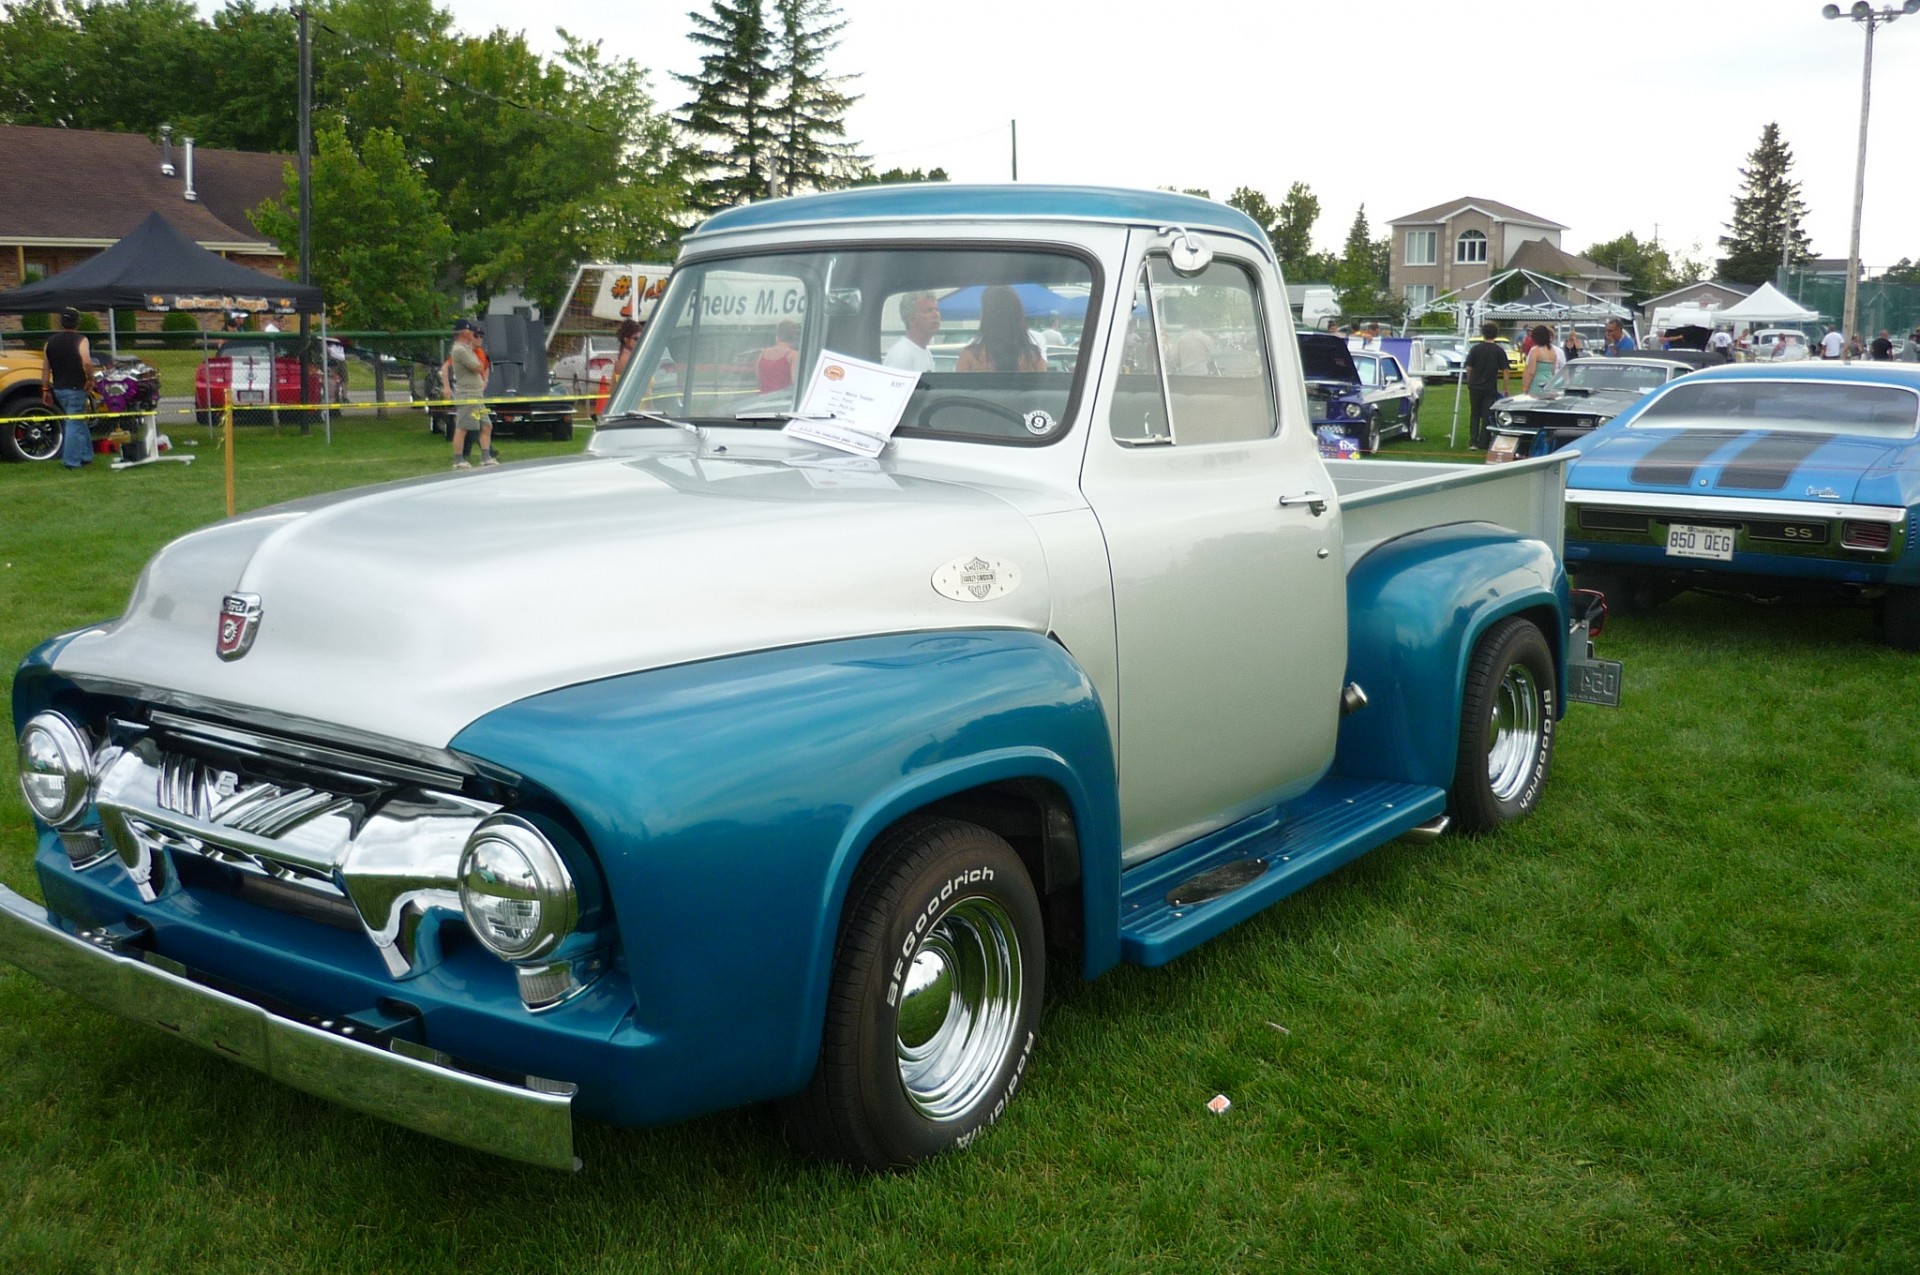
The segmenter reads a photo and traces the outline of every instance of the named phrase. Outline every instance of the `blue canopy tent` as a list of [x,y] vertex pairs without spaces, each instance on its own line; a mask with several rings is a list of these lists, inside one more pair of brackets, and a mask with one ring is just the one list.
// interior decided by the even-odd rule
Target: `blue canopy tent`
[[[1088,302],[1088,296],[1058,293],[1043,285],[1034,283],[1010,285],[1020,300],[1029,321],[1043,319],[1050,314],[1057,314],[1063,318],[1084,318]],[[942,320],[966,320],[979,318],[985,285],[976,285],[961,289],[940,298],[939,304]]]

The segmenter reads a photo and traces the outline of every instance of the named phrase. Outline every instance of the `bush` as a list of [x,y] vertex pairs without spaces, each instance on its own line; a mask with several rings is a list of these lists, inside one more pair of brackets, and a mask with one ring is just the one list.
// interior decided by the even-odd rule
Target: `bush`
[[91,313],[83,313],[79,316],[78,331],[96,334],[102,330],[101,325],[97,317]]
[[198,345],[200,337],[200,323],[194,315],[181,312],[169,312],[164,316],[161,326],[162,335],[161,343],[164,348],[175,349],[193,348]]

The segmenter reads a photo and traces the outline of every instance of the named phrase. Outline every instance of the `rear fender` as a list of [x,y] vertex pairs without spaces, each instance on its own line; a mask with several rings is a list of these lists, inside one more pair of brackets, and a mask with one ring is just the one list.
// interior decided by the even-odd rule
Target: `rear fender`
[[1348,678],[1366,691],[1370,704],[1342,721],[1334,771],[1352,778],[1374,778],[1448,787],[1454,774],[1466,668],[1478,640],[1494,623],[1510,615],[1526,613],[1540,626],[1556,662],[1557,713],[1565,707],[1565,643],[1569,598],[1566,575],[1549,545],[1488,523],[1462,523],[1417,532],[1378,546],[1349,571]]

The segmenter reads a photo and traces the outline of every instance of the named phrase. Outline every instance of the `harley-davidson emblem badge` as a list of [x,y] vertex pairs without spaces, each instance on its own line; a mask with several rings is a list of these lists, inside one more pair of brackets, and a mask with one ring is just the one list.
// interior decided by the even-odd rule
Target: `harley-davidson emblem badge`
[[256,594],[234,593],[224,598],[218,618],[216,641],[216,653],[223,661],[235,661],[247,654],[257,634],[262,613],[262,599]]
[[1019,584],[1019,572],[1005,561],[977,556],[953,560],[936,569],[931,578],[932,587],[944,597],[961,602],[981,602],[1002,597],[1011,592]]

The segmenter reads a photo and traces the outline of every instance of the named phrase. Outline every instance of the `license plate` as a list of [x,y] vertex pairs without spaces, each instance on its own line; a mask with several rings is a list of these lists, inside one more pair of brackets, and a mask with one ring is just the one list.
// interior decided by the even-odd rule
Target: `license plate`
[[1730,561],[1734,551],[1735,532],[1729,528],[1684,524],[1670,524],[1665,553],[1671,556]]
[[1588,659],[1568,659],[1568,698],[1573,701],[1612,707],[1619,707],[1622,684],[1623,666],[1619,661]]
[[1491,441],[1486,457],[1487,463],[1502,463],[1518,459],[1519,436],[1496,434]]
[[234,399],[237,404],[264,404],[266,400],[266,393],[262,390],[239,390],[234,392]]

